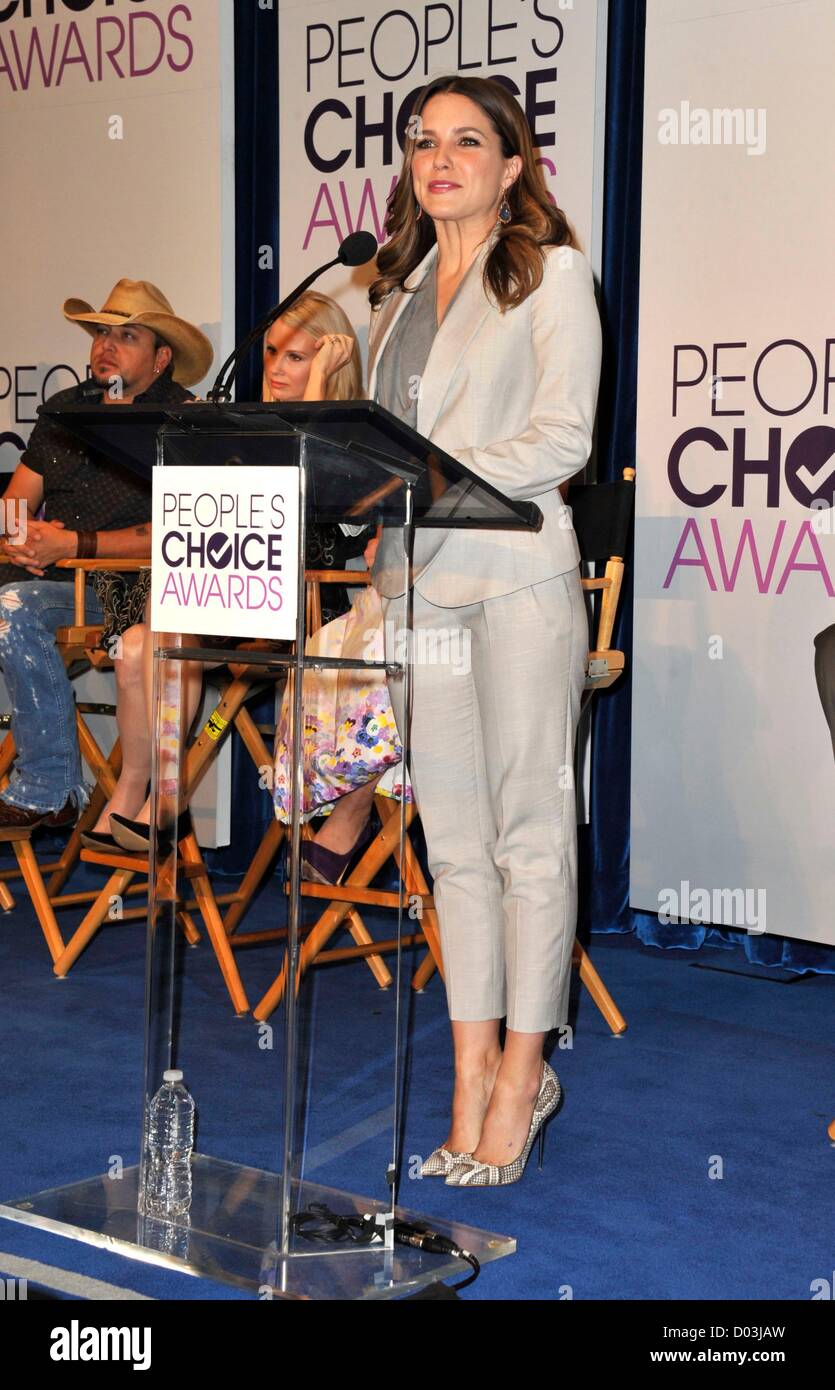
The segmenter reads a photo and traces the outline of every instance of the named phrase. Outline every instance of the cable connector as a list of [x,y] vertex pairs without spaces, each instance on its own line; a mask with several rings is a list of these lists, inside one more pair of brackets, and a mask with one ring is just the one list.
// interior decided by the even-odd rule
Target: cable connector
[[390,1213],[384,1212],[364,1213],[359,1224],[366,1241],[371,1244],[378,1242],[388,1244],[385,1237],[391,1228],[392,1220]]

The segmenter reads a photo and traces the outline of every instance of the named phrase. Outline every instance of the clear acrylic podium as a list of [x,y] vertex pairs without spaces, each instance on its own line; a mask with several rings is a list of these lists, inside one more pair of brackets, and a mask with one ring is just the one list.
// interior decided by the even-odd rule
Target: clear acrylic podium
[[[309,896],[300,872],[312,719],[307,688],[318,672],[333,671],[360,686],[402,681],[406,709],[411,699],[410,594],[416,577],[415,538],[423,528],[482,527],[536,528],[540,514],[532,503],[511,502],[386,412],[369,402],[286,405],[195,405],[174,409],[69,407],[59,417],[68,428],[160,486],[172,465],[191,469],[198,490],[202,469],[223,464],[234,488],[235,467],[259,468],[267,495],[272,469],[290,467],[299,492],[299,536],[293,640],[271,641],[256,650],[238,648],[235,607],[208,604],[197,631],[155,635],[152,821],[159,832],[150,860],[141,1157],[116,1185],[104,1175],[2,1205],[0,1214],[157,1263],[237,1285],[262,1298],[387,1298],[466,1268],[460,1261],[395,1242],[396,1221],[427,1225],[484,1261],[513,1252],[513,1238],[430,1217],[432,1183],[405,1184],[403,1067],[410,970],[403,938],[414,926],[402,884],[387,967],[393,983],[383,992],[362,962],[301,971],[301,947],[311,924],[328,905],[329,896]],[[285,882],[274,876],[258,901],[265,943],[229,956],[247,1006],[234,1011],[217,971],[195,983],[183,931],[182,902],[190,893],[173,828],[188,799],[185,661],[193,671],[238,662],[255,682],[275,685],[287,711],[287,761],[291,782]],[[311,526],[383,527],[387,573],[401,575],[400,640],[372,661],[306,655],[305,552]],[[198,1112],[189,1213],[166,1220],[144,1214],[147,1116],[150,1102],[170,1067],[181,1068]],[[324,1243],[310,1238],[318,1203],[340,1216],[368,1216],[367,1243]],[[248,1007],[281,972],[284,984],[279,1010],[254,1027]],[[223,1019],[224,1045],[204,1046],[201,1018]],[[405,798],[398,807],[394,866],[404,861]],[[251,777],[252,797],[272,798],[269,768],[259,781]],[[404,768],[408,759],[408,726],[400,731]],[[330,1179],[349,1172],[351,1191]]]

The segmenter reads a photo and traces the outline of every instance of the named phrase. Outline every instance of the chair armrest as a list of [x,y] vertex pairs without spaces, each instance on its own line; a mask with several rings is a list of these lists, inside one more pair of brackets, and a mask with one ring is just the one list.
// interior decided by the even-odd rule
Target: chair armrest
[[100,557],[80,559],[76,558],[67,558],[56,562],[56,567],[89,571],[108,571],[133,572],[151,567],[151,555],[146,557],[116,558],[109,559]]
[[307,584],[343,584],[349,587],[356,585],[369,585],[371,581],[371,572],[367,570],[305,570],[305,579]]
[[305,570],[305,595],[308,631],[312,633],[320,628],[322,623],[321,585],[334,584],[343,584],[347,587],[368,585],[372,582],[370,570],[334,570]]
[[88,572],[99,571],[133,572],[149,568],[151,564],[151,556],[145,558],[138,557],[128,558],[68,558],[56,562],[56,567],[74,570],[74,627],[82,627],[86,625],[85,598],[86,576]]

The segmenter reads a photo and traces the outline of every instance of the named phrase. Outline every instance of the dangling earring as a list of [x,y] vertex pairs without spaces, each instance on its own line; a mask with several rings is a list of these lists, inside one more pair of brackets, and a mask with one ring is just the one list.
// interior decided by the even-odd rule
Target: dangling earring
[[417,210],[415,220],[420,220],[423,211],[422,206],[418,203],[416,203]]
[[504,194],[501,203],[499,207],[497,219],[503,226],[507,226],[512,221],[512,211],[508,202],[506,194]]

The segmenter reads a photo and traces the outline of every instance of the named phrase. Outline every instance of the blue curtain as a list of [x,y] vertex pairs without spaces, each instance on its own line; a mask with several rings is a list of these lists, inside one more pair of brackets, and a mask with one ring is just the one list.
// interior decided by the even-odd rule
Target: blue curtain
[[[629,5],[609,4],[603,247],[601,297],[604,355],[598,416],[598,480],[620,479],[623,468],[635,463],[644,66],[645,0]],[[734,930],[689,924],[663,925],[656,915],[629,907],[632,600],[632,546],[630,541],[623,595],[613,645],[626,653],[626,673],[613,687],[596,695],[593,724],[590,825],[582,837],[581,932],[634,932],[643,943],[663,948],[697,949],[705,942],[740,952],[753,964],[835,974],[835,949],[775,936],[753,936]]]
[[[278,278],[279,192],[278,83],[278,33],[277,6],[266,10],[248,0],[235,0],[235,192],[236,214],[236,340],[240,340],[279,298]],[[260,349],[257,344],[239,370],[236,398],[244,400],[260,399],[262,376]]]
[[[278,299],[278,233],[279,153],[278,130],[278,35],[277,6],[267,10],[249,0],[234,0],[235,79],[235,169],[236,251],[235,255],[236,341],[240,341],[254,324]],[[232,842],[228,848],[207,852],[205,857],[212,872],[236,876],[244,873],[272,815],[270,796],[258,787],[259,775],[239,738],[232,736]],[[262,380],[260,344],[240,364],[236,384],[237,400],[259,400]],[[274,712],[274,692],[272,687],[261,696],[248,702],[247,708],[257,723],[272,723]],[[268,749],[272,748],[272,738],[265,736]]]

